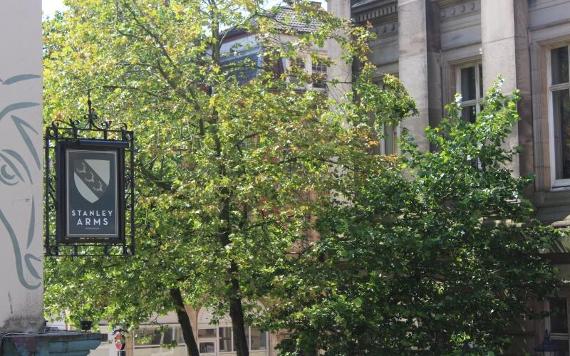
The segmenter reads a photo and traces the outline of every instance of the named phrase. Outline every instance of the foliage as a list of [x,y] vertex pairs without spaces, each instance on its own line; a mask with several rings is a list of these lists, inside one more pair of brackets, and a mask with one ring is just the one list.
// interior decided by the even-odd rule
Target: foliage
[[393,159],[389,165],[379,157],[375,163],[345,175],[349,181],[342,192],[349,200],[320,210],[317,228],[321,236],[273,280],[273,291],[277,296],[265,321],[269,328],[292,330],[291,338],[281,346],[285,354],[322,349],[329,355],[458,354],[469,349],[476,354],[491,352],[503,353],[510,342],[507,330],[515,328],[522,315],[534,316],[528,302],[540,299],[553,292],[558,283],[552,267],[541,254],[557,240],[559,232],[534,220],[532,205],[523,195],[523,189],[531,182],[528,177],[514,177],[508,167],[516,151],[508,149],[502,144],[519,118],[516,107],[518,93],[506,97],[496,85],[490,90],[475,123],[461,120],[460,98],[447,108],[448,116],[439,127],[425,130],[433,151],[420,152],[409,137],[402,142],[401,156]]
[[[65,312],[70,322],[104,319],[133,327],[155,315],[179,309],[178,296],[195,308],[206,306],[231,315],[236,340],[244,339],[244,322],[263,322],[268,329],[291,329],[291,340],[282,344],[283,352],[324,350],[331,355],[408,353],[412,350],[434,354],[456,353],[469,343],[476,352],[484,350],[502,351],[509,341],[503,331],[524,314],[531,314],[526,302],[551,292],[556,284],[552,269],[539,254],[557,238],[557,232],[534,221],[531,205],[521,194],[530,179],[512,176],[507,166],[514,153],[501,146],[517,119],[516,96],[505,96],[496,88],[490,91],[475,124],[459,120],[459,103],[448,107],[449,116],[439,127],[426,130],[434,152],[417,151],[411,140],[403,140],[400,157],[374,155],[385,124],[393,125],[415,111],[413,103],[395,78],[387,76],[382,87],[374,81],[374,68],[365,60],[369,34],[305,2],[294,3],[292,11],[309,22],[316,20],[322,25],[312,33],[297,33],[275,19],[276,9],[265,10],[265,4],[251,0],[198,1],[68,0],[69,11],[45,22],[45,116],[48,120],[66,120],[84,115],[87,89],[91,89],[95,107],[104,118],[129,125],[137,134],[137,254],[134,258],[54,259],[46,261],[46,311],[49,317]],[[276,73],[276,60],[313,52],[332,38],[343,45],[346,59],[357,59],[363,65],[352,91],[340,104],[329,100],[323,91],[300,90],[311,78],[301,72]],[[235,29],[256,33],[264,60],[233,63],[222,49],[225,36]],[[246,83],[236,78],[246,70],[256,70],[256,77]],[[255,309],[256,300],[268,301],[266,310]],[[253,48],[233,48],[234,53]]]
[[[49,317],[65,314],[73,324],[82,319],[104,320],[132,327],[154,315],[180,309],[177,296],[182,295],[184,303],[197,307],[208,306],[222,313],[230,312],[237,344],[244,339],[243,326],[251,303],[267,295],[276,270],[289,263],[290,248],[314,228],[314,219],[307,218],[309,213],[330,202],[328,193],[335,190],[340,183],[334,167],[343,162],[357,162],[373,144],[367,123],[372,108],[386,100],[406,96],[395,81],[391,95],[371,85],[373,69],[365,62],[369,33],[304,2],[295,3],[292,9],[299,17],[322,24],[314,31],[284,38],[281,34],[289,31],[286,24],[275,21],[277,9],[265,10],[264,3],[252,0],[197,1],[67,0],[67,11],[45,22],[44,60],[45,96],[45,116],[48,122],[73,119],[85,115],[88,89],[99,115],[135,130],[137,143],[136,186],[137,256],[129,258],[51,259],[45,262],[46,312]],[[274,71],[277,60],[314,52],[333,38],[346,48],[347,59],[358,57],[365,65],[357,87],[360,101],[345,100],[342,106],[328,99],[324,91],[300,90],[299,81],[289,82],[287,74]],[[263,61],[231,62],[229,52],[221,51],[226,35],[239,29],[255,33],[262,48]],[[257,76],[245,84],[235,78],[245,70],[256,70]],[[245,51],[252,48],[234,48],[231,52]],[[194,336],[183,326],[186,335]]]

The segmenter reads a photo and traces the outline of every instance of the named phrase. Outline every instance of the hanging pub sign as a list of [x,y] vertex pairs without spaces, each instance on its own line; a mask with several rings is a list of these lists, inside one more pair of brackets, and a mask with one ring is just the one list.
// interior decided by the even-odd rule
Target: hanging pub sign
[[57,176],[57,190],[59,206],[57,217],[57,238],[62,243],[78,241],[97,240],[109,240],[122,241],[124,237],[124,179],[125,175],[124,166],[124,153],[125,143],[118,141],[88,140],[59,142],[56,148]]
[[91,106],[90,93],[88,90],[88,112],[84,120],[54,121],[46,128],[44,150],[44,202],[45,254],[52,257],[67,256],[131,256],[135,254],[135,142],[134,133],[124,124],[116,128],[112,127],[112,121],[102,121]]

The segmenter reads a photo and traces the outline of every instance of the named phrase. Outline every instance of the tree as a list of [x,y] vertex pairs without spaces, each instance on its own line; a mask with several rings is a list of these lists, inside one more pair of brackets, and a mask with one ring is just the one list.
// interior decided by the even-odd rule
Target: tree
[[[136,132],[137,145],[136,186],[137,255],[131,258],[49,259],[46,263],[46,312],[50,317],[65,311],[72,323],[84,318],[134,326],[154,315],[176,310],[190,355],[199,355],[184,305],[213,307],[221,314],[229,311],[238,355],[248,355],[244,326],[255,302],[268,294],[275,269],[287,264],[291,247],[315,226],[308,214],[330,201],[328,193],[340,183],[334,169],[339,162],[363,156],[370,144],[368,128],[356,125],[346,127],[346,122],[368,121],[364,108],[382,102],[386,92],[365,89],[372,79],[370,67],[361,78],[363,99],[357,104],[347,100],[342,107],[328,100],[323,92],[299,89],[299,82],[289,82],[287,73],[274,72],[276,60],[295,57],[299,51],[310,52],[314,46],[321,46],[331,37],[346,46],[347,57],[359,57],[364,64],[368,33],[303,2],[295,3],[292,10],[305,22],[318,21],[321,25],[311,33],[295,33],[296,40],[279,41],[279,32],[292,32],[283,21],[276,21],[275,10],[265,10],[262,2],[250,0],[198,1],[68,0],[68,10],[45,23],[45,116],[48,122],[84,116],[87,90],[100,116],[127,125]],[[225,36],[236,28],[256,33],[264,51],[262,64],[250,62],[223,65],[226,55],[221,49]],[[235,73],[245,69],[256,69],[257,77],[246,83],[238,83]],[[295,73],[297,80],[311,80],[301,73]]]
[[560,235],[555,229],[543,225],[534,218],[532,205],[523,195],[523,190],[532,180],[528,177],[515,177],[507,167],[515,153],[501,145],[518,119],[516,105],[518,93],[506,97],[496,85],[490,90],[474,123],[462,121],[460,99],[447,107],[448,116],[439,127],[426,129],[426,135],[435,150],[428,152],[419,151],[410,138],[403,139],[400,157],[378,157],[374,163],[352,171],[342,193],[348,200],[319,210],[318,228],[321,237],[274,280],[275,302],[266,321],[269,328],[292,330],[291,338],[281,345],[285,352],[325,350],[327,355],[389,355],[414,352],[437,355],[470,352],[477,354],[489,351],[503,353],[510,342],[506,330],[515,326],[522,316],[535,316],[528,302],[553,295],[558,284],[553,268],[541,253],[550,248]]

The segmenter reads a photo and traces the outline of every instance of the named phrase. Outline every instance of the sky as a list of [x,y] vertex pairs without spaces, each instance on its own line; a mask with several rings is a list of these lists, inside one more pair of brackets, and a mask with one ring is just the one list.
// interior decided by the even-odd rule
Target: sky
[[56,11],[61,10],[59,11],[64,10],[65,6],[63,4],[63,0],[42,0],[42,4],[43,16],[45,17],[49,17],[53,16]]
[[[55,13],[57,10],[61,11],[65,9],[65,5],[63,4],[63,0],[42,0],[42,4],[43,14],[44,17],[52,17]],[[275,0],[270,2],[270,4],[282,2],[279,0]],[[325,3],[325,0],[320,2]]]

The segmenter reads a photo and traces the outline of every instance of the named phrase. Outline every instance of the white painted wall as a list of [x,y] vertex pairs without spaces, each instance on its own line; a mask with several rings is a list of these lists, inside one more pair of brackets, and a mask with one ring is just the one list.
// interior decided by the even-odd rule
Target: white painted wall
[[36,331],[41,328],[43,323],[42,308],[43,291],[42,280],[42,230],[43,203],[42,196],[42,119],[41,110],[42,88],[41,73],[42,69],[41,56],[41,0],[1,0],[0,5],[0,272],[0,332],[15,331]]

